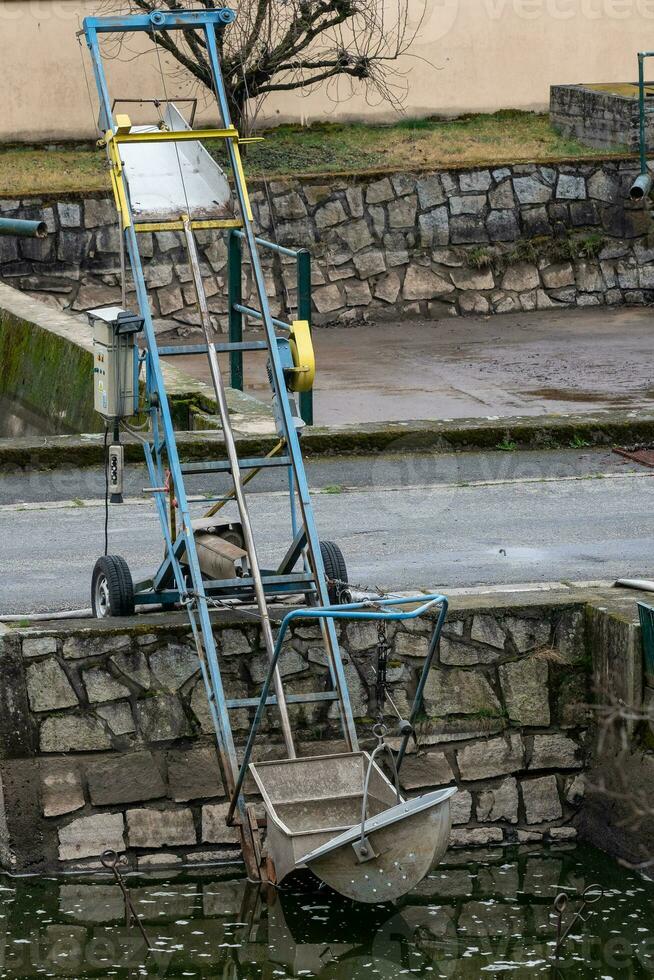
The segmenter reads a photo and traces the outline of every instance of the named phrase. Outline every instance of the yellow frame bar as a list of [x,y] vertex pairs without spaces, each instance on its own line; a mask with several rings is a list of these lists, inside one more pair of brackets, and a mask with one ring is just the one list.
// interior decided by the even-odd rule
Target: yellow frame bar
[[[172,220],[168,221],[135,223],[135,232],[173,231],[183,230],[184,226],[182,220]],[[217,228],[238,228],[242,227],[242,221],[237,218],[235,219],[218,219],[196,220],[191,220],[191,228],[194,230],[201,230]]]
[[157,132],[139,133],[107,133],[108,140],[118,144],[139,143],[175,142],[209,139],[233,139],[238,141],[239,137],[238,131],[233,127],[225,129],[206,129],[175,131],[162,130]]

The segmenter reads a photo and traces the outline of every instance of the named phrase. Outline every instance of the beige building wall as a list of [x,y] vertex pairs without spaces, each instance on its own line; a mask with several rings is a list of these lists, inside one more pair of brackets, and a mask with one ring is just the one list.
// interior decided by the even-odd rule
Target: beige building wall
[[[636,51],[654,47],[654,0],[426,0],[426,14],[412,50],[415,56],[402,59],[408,90],[404,109],[408,115],[448,114],[508,107],[545,108],[551,83],[595,82],[634,79],[636,72]],[[0,63],[1,67],[0,137],[2,141],[83,138],[93,135],[94,110],[89,104],[82,58],[84,53],[88,81],[95,106],[95,88],[86,56],[75,36],[85,14],[99,11],[98,0],[0,0]],[[286,93],[267,102],[260,117],[265,122],[393,118],[393,112],[385,104],[368,104],[362,92],[335,102],[320,90],[304,96]],[[139,56],[133,42],[130,47],[115,51],[111,69],[114,95],[163,96],[161,77],[153,53]],[[175,75],[165,81],[171,97],[190,93],[191,88]],[[424,1],[413,0],[415,27]]]

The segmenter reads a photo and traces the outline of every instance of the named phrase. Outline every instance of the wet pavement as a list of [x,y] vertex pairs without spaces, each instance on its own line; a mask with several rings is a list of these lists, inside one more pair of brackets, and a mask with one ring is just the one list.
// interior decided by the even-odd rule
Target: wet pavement
[[[396,454],[309,461],[308,469],[317,525],[322,538],[337,541],[344,551],[352,583],[387,589],[443,589],[484,585],[652,577],[654,542],[654,472],[600,449],[449,454]],[[4,573],[0,613],[17,613],[88,606],[92,567],[102,551],[104,521],[99,470],[23,474],[10,478],[4,503],[0,507],[0,565]],[[129,469],[126,505],[110,507],[109,551],[125,556],[136,578],[152,574],[162,558],[161,533],[152,502],[139,494],[143,474],[137,466]],[[250,510],[263,567],[276,567],[291,540],[288,498],[278,475],[276,485],[268,473],[265,483],[248,486]],[[208,476],[195,478],[193,493],[216,492],[217,488]],[[207,506],[201,499],[193,507],[198,517]],[[224,516],[236,519],[234,507],[230,504]]]
[[[395,322],[346,328],[321,328],[314,331],[317,366],[315,393],[315,422],[321,424],[484,417],[534,416],[612,408],[651,408],[654,403],[652,368],[654,349],[654,315],[647,309],[584,309],[426,321]],[[259,354],[246,355],[246,389],[257,398],[268,398],[264,357]],[[208,365],[205,356],[174,358],[180,368],[199,379],[208,381]]]

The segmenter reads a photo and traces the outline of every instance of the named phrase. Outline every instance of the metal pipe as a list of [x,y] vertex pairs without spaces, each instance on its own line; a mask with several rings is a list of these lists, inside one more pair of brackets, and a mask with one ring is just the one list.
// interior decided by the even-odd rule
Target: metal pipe
[[[275,643],[269,616],[264,588],[258,561],[254,537],[244,492],[238,454],[230,422],[230,418],[225,389],[215,347],[211,340],[212,328],[195,241],[189,216],[183,214],[182,219],[190,265],[202,324],[207,344],[211,377],[218,404],[223,430],[223,437],[230,466],[234,492],[238,508],[260,618],[263,637],[270,662],[274,659]],[[282,678],[275,661],[273,675],[282,729],[288,757],[294,759],[296,755],[290,720],[285,699]]]
[[40,238],[42,239],[46,238],[48,233],[46,223],[43,221],[18,219],[12,218],[0,218],[0,235],[8,236]]
[[[316,607],[312,609],[295,609],[285,615],[279,628],[273,653],[263,685],[258,705],[252,722],[241,765],[226,820],[227,825],[231,824],[245,778],[257,734],[267,702],[286,632],[293,621],[308,619],[329,620],[342,619],[364,621],[403,621],[418,618],[434,605],[439,603],[442,607],[432,640],[429,654],[432,659],[448,609],[448,599],[439,593],[412,597],[397,597],[375,600],[376,610],[370,610],[371,600],[336,606]],[[387,607],[418,604],[417,608],[400,613],[382,611]],[[413,719],[418,715],[416,705],[426,682],[426,670],[420,693],[414,701]]]

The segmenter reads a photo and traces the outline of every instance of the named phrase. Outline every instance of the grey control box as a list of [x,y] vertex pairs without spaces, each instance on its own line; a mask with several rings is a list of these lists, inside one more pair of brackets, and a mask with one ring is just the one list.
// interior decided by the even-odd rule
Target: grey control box
[[108,420],[128,417],[138,413],[138,389],[139,363],[136,337],[143,327],[143,319],[139,316],[116,306],[91,310],[87,314],[93,330],[94,362],[93,374],[94,380],[94,406],[96,411]]

